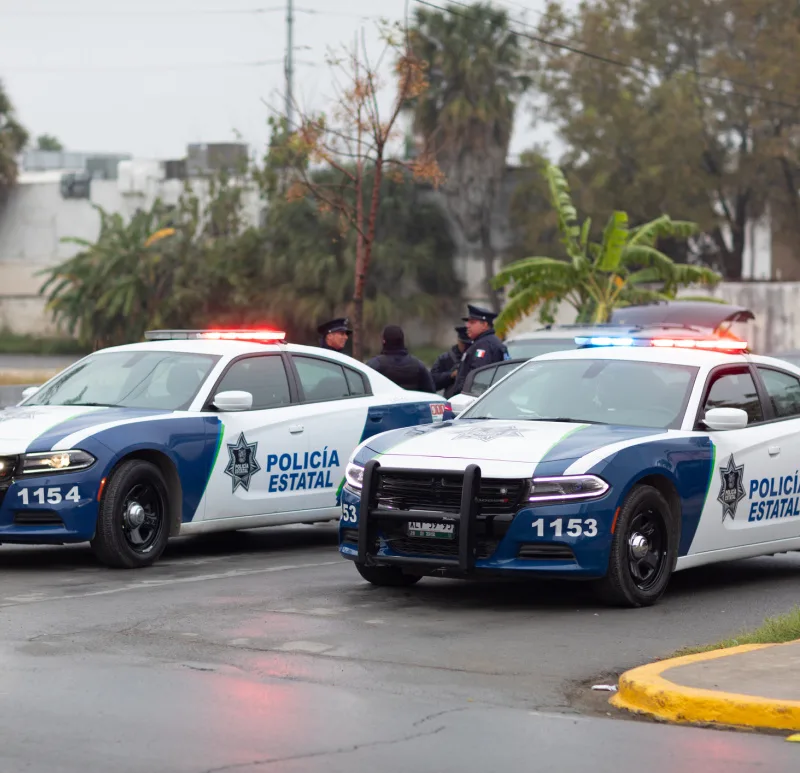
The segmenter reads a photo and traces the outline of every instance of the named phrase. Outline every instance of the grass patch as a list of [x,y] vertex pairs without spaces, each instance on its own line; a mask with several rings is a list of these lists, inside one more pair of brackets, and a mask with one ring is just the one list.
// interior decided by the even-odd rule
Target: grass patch
[[84,355],[89,353],[88,349],[82,346],[75,340],[70,338],[44,337],[15,334],[7,330],[0,330],[0,354],[19,354],[49,356],[61,356]]
[[422,361],[427,367],[431,367],[439,355],[443,353],[447,349],[429,345],[416,347],[410,353]]
[[736,636],[713,644],[702,646],[685,648],[675,653],[674,657],[702,653],[718,649],[724,649],[749,644],[768,644],[789,642],[800,639],[800,605],[786,614],[766,618],[761,626],[753,630],[743,632]]

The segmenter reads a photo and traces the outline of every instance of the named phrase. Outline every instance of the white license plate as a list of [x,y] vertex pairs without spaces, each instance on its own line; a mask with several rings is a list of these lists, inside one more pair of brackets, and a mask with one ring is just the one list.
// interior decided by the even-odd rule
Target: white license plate
[[443,524],[419,522],[409,522],[407,529],[408,536],[413,537],[441,539],[454,539],[455,535],[455,524]]

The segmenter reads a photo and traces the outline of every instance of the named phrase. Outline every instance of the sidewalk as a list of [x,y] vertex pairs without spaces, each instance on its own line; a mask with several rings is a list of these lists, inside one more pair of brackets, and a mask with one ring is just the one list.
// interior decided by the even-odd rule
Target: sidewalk
[[616,707],[674,722],[713,724],[782,730],[800,731],[800,640],[780,645],[748,645],[666,660],[631,670],[621,676],[617,694],[610,700]]

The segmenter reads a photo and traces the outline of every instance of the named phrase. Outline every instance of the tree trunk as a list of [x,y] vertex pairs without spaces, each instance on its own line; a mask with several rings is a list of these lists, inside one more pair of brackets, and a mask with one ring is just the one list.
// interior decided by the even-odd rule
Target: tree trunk
[[491,241],[491,232],[489,226],[485,223],[481,229],[481,249],[484,266],[484,282],[486,291],[491,307],[494,312],[499,313],[500,309],[498,294],[492,284],[492,279],[494,275],[494,260],[495,256]]
[[361,361],[363,357],[363,294],[362,297],[353,297],[353,311],[352,315],[353,319],[353,341],[352,354],[353,358]]

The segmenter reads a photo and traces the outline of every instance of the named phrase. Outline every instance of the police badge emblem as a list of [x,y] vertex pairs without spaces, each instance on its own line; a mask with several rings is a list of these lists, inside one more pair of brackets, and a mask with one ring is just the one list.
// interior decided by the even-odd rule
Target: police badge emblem
[[229,462],[224,471],[232,480],[232,493],[236,491],[240,486],[248,492],[252,476],[261,469],[256,457],[258,443],[248,443],[244,434],[241,433],[236,444],[227,444],[229,455]]
[[743,484],[743,475],[744,465],[736,466],[733,454],[731,454],[726,467],[720,467],[721,487],[717,498],[722,506],[722,520],[729,516],[732,521],[735,517],[737,505],[746,495]]

